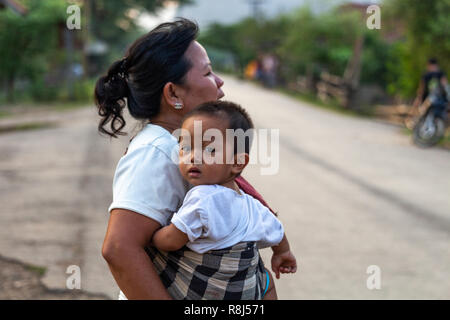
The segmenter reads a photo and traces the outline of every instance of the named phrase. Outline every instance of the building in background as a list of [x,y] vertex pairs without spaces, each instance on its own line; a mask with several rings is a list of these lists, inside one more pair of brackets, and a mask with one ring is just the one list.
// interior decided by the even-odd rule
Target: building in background
[[0,0],[0,10],[6,7],[10,8],[11,9],[16,13],[23,16],[23,15],[27,14],[28,10],[23,5],[16,1],[12,0]]

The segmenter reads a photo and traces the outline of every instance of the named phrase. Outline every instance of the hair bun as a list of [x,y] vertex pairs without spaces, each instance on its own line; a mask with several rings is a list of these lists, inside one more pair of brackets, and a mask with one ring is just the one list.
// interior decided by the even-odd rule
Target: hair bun
[[[112,64],[108,71],[107,75],[100,77],[96,84],[95,93],[95,98],[98,109],[98,114],[103,118],[99,124],[99,131],[117,138],[117,134],[121,135],[125,134],[121,130],[125,125],[125,121],[122,115],[123,109],[126,105],[125,98],[127,98],[129,90],[126,77],[126,73],[123,68],[123,64],[124,60],[118,60]],[[103,128],[108,122],[111,122],[111,130],[109,131]]]
[[105,84],[111,92],[111,97],[117,97],[117,99],[124,98],[128,95],[127,75],[125,67],[126,59],[122,60],[119,60],[113,63],[108,71],[107,76],[107,80]]

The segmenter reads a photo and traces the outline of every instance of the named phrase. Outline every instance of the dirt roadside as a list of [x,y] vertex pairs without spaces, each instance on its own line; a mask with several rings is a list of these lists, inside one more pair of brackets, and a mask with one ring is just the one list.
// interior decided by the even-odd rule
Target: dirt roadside
[[[101,254],[101,246],[108,218],[107,207],[111,200],[111,187],[115,164],[125,147],[98,135],[96,128],[97,122],[95,110],[91,107],[63,111],[35,110],[1,118],[0,128],[21,127],[16,130],[0,130],[0,200],[1,206],[0,219],[0,299],[115,299],[118,289]],[[81,271],[81,290],[67,290],[66,281],[70,275],[65,272],[70,265],[78,266]]]
[[43,269],[38,267],[26,264],[16,260],[0,256],[0,300],[101,300],[110,299],[105,295],[91,293],[75,289],[71,290],[53,289],[49,289],[42,283],[41,278],[43,275]]

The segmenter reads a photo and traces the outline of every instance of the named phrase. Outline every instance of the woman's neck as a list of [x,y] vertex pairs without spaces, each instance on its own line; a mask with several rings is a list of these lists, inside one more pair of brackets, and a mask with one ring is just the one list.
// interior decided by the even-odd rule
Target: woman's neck
[[160,108],[160,112],[155,116],[150,119],[150,123],[153,124],[158,125],[162,127],[171,133],[177,129],[181,127],[182,114],[178,111],[168,105],[163,101],[162,102]]
[[174,124],[176,123],[171,122],[156,120],[155,121],[154,119],[150,121],[151,124],[158,125],[162,127],[171,133],[177,129],[179,128],[179,124]]
[[171,133],[177,129],[180,128],[181,122],[181,116],[180,116],[176,114],[165,112],[167,113],[161,113],[151,119],[150,118],[150,123],[153,124],[158,125],[169,131]]

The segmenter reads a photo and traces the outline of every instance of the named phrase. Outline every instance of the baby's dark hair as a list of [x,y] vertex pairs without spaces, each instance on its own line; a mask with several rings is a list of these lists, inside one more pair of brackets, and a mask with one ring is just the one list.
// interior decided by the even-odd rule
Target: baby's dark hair
[[[228,101],[222,101],[218,100],[204,103],[198,106],[186,114],[183,119],[182,122],[193,116],[199,115],[203,115],[216,117],[219,119],[228,119],[228,124],[227,129],[233,129],[234,131],[242,129],[245,134],[249,129],[253,129],[254,127],[253,123],[247,111],[238,104]],[[251,131],[249,131],[248,140],[245,136],[245,153],[250,153],[250,149],[253,136]],[[234,154],[237,154],[238,150],[238,145],[235,139],[234,148]]]

